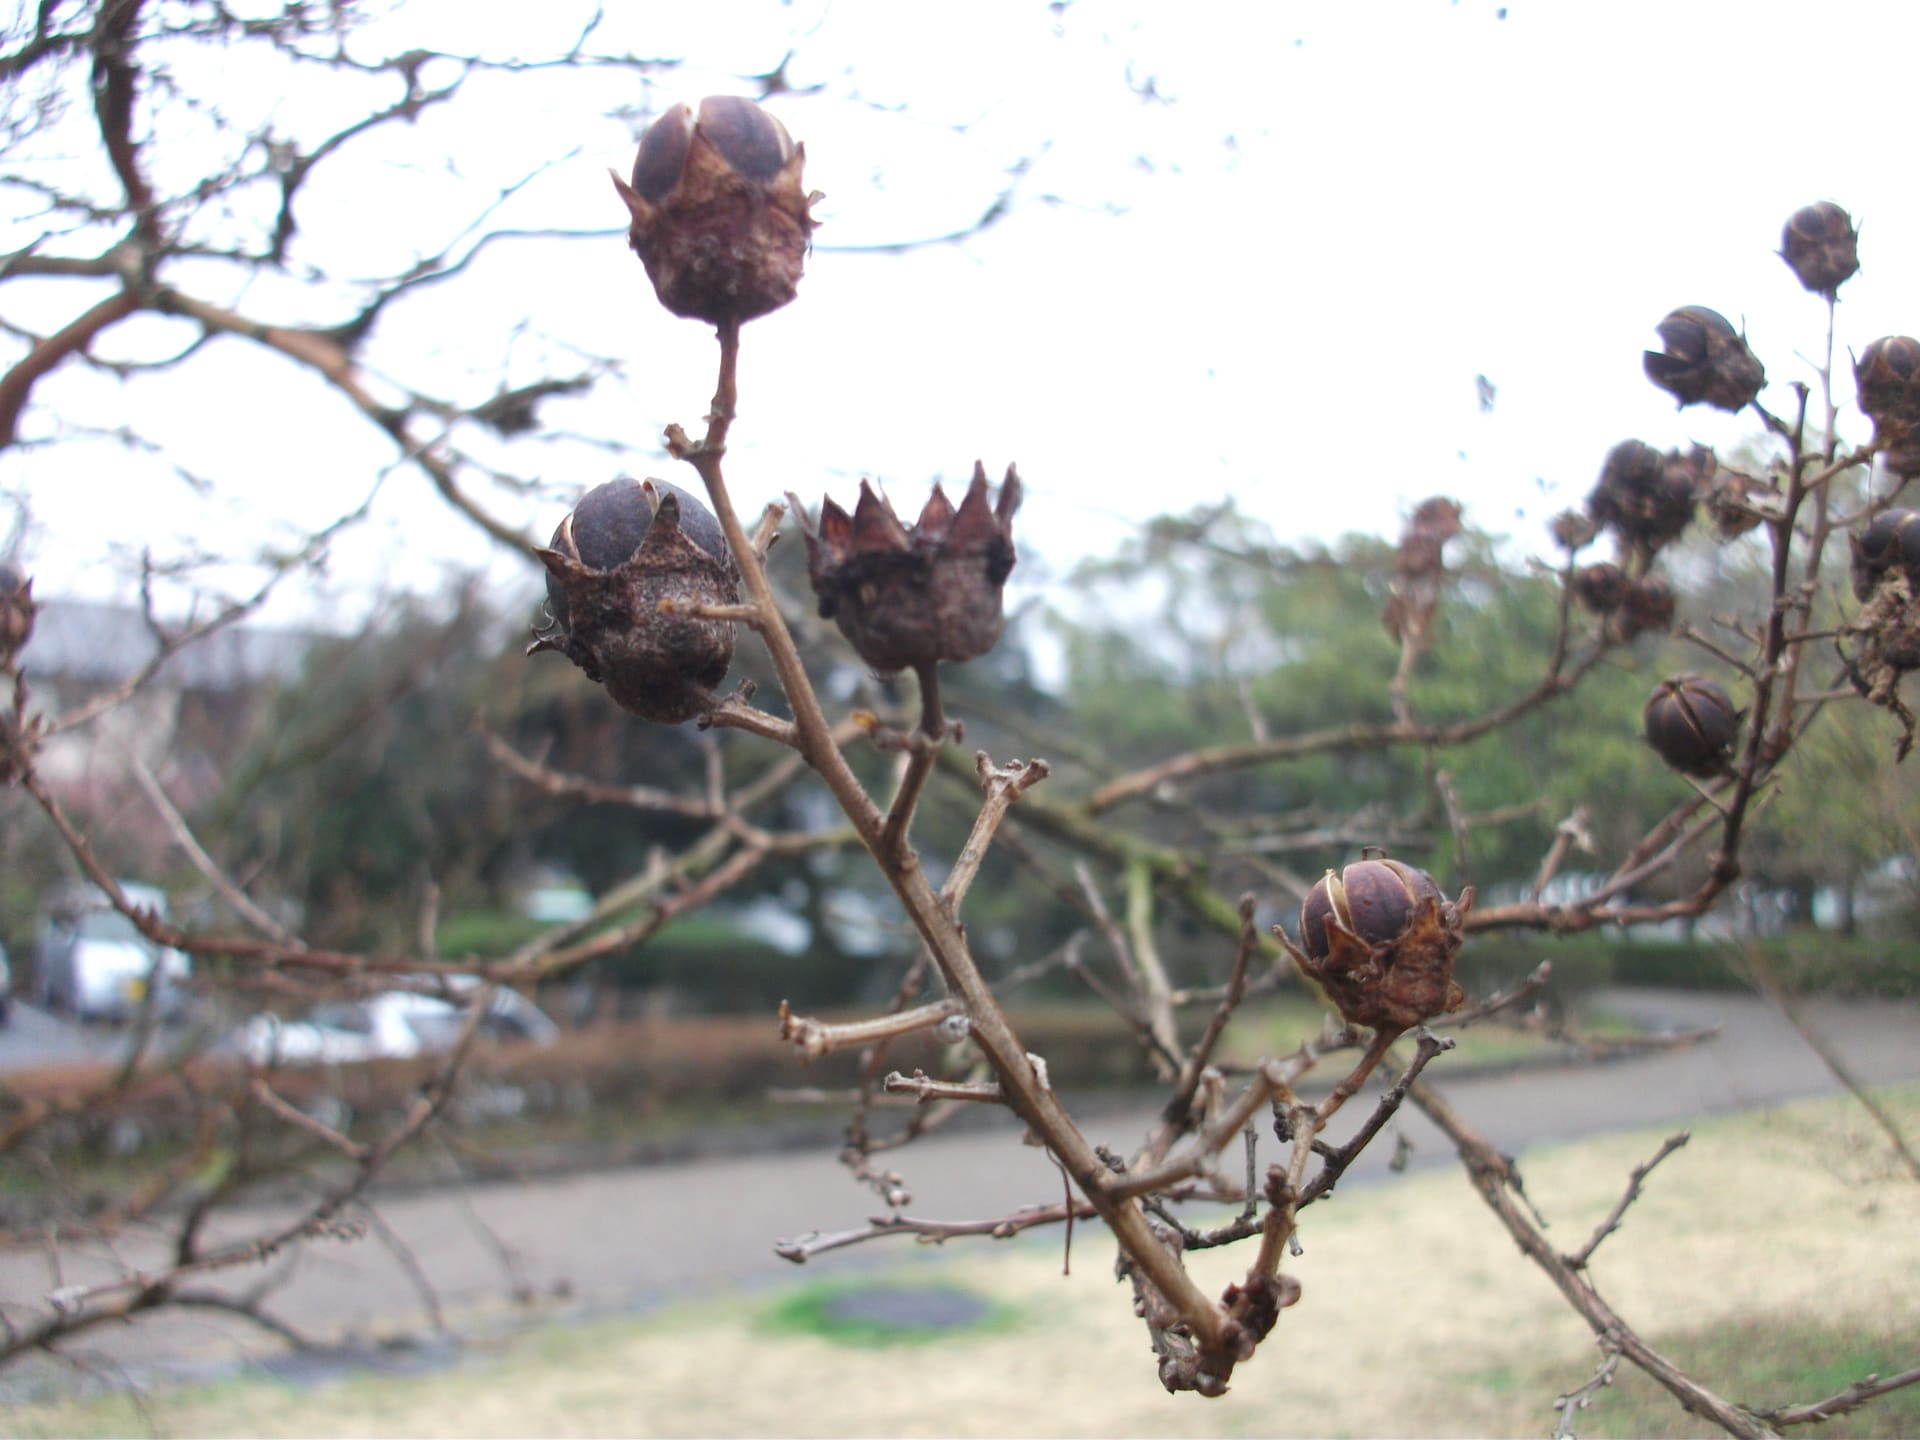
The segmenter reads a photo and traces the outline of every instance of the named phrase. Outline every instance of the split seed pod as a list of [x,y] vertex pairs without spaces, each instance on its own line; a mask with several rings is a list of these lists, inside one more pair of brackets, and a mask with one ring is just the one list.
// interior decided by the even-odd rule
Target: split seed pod
[[1824,201],[1800,209],[1789,218],[1784,229],[1781,254],[1807,290],[1830,297],[1859,269],[1856,229],[1847,211],[1835,203]]
[[1738,412],[1755,399],[1764,384],[1764,368],[1741,334],[1719,313],[1703,306],[1688,306],[1672,312],[1655,328],[1665,347],[1665,353],[1649,351],[1644,354],[1644,372],[1657,385],[1674,395],[1681,405],[1705,403],[1730,412]]
[[859,655],[879,673],[888,674],[944,660],[965,662],[989,651],[1003,630],[1002,588],[1017,559],[1010,526],[1022,492],[1017,471],[1009,466],[996,501],[989,503],[985,468],[977,463],[967,493],[956,509],[937,484],[913,527],[903,525],[889,502],[863,481],[860,498],[851,516],[830,498],[823,501],[817,531],[797,499],[790,496],[805,539],[809,574],[821,617],[833,619]]
[[630,184],[616,175],[613,181],[630,215],[629,243],[640,256],[662,304],[674,314],[716,323],[750,320],[785,305],[796,296],[813,225],[810,194],[802,189],[804,146],[795,144],[779,120],[750,100],[726,95],[702,99],[697,111],[682,103],[665,112],[643,135]]
[[1692,673],[1678,675],[1661,682],[1649,698],[1642,718],[1647,742],[1670,767],[1690,776],[1709,777],[1723,773],[1731,759],[1733,743],[1742,718],[1724,689],[1714,681]]
[[1280,938],[1301,971],[1323,988],[1349,1022],[1382,1030],[1406,1030],[1433,1016],[1459,1008],[1465,994],[1452,977],[1453,963],[1463,941],[1462,919],[1472,907],[1472,888],[1463,889],[1457,902],[1446,901],[1430,874],[1395,860],[1366,858],[1337,872],[1331,870],[1309,891],[1300,912],[1300,939],[1297,945],[1280,932]]
[[738,603],[738,573],[718,522],[699,500],[678,487],[659,480],[621,478],[592,489],[556,529],[551,547],[534,551],[547,568],[549,624],[536,630],[529,654],[551,649],[567,656],[627,710],[658,723],[678,723],[702,713],[711,704],[709,692],[724,679],[734,651],[734,622],[696,617],[662,607],[666,601],[718,604]]

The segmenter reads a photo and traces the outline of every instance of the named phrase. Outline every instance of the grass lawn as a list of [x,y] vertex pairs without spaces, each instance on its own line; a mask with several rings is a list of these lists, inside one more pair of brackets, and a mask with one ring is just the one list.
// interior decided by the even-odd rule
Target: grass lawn
[[[719,1295],[638,1318],[547,1326],[469,1351],[453,1369],[410,1379],[362,1377],[303,1387],[256,1380],[0,1412],[0,1429],[11,1435],[1086,1435],[1547,1435],[1554,1426],[1553,1397],[1586,1381],[1598,1358],[1591,1336],[1452,1170],[1346,1191],[1304,1216],[1303,1299],[1219,1401],[1165,1395],[1097,1228],[1076,1230],[1071,1276],[1062,1277],[1060,1233],[886,1254],[883,1265],[819,1263],[776,1291]],[[1602,1293],[1653,1342],[1731,1399],[1758,1406],[1816,1399],[1863,1375],[1920,1364],[1920,1192],[1855,1105],[1832,1099],[1704,1122],[1660,1168],[1593,1266]],[[1562,1248],[1577,1249],[1667,1131],[1649,1131],[1530,1151],[1520,1157],[1529,1191]],[[1626,1366],[1577,1423],[1580,1435],[1695,1435],[1710,1432]],[[972,1321],[950,1333],[839,1315],[840,1298],[889,1284],[931,1285]],[[1821,1435],[1920,1435],[1920,1386],[1820,1428]],[[1246,1247],[1192,1256],[1192,1267],[1216,1292],[1251,1259]],[[1910,1135],[1920,1130],[1920,1085],[1883,1092]]]

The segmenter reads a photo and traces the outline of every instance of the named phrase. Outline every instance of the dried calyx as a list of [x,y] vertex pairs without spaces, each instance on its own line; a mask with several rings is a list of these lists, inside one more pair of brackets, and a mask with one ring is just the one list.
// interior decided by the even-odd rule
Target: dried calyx
[[814,197],[801,188],[805,147],[794,143],[779,120],[750,100],[729,95],[704,98],[697,108],[676,104],[643,134],[630,184],[616,175],[613,180],[630,216],[629,241],[641,258],[662,304],[675,315],[718,323],[747,321],[787,304],[795,297],[814,224],[810,211]]
[[1644,357],[1645,374],[1657,385],[1674,395],[1681,405],[1705,403],[1730,412],[1739,411],[1754,400],[1764,384],[1764,368],[1741,334],[1719,313],[1703,306],[1688,306],[1672,312],[1655,328],[1665,347],[1665,352],[1647,351]]
[[1446,901],[1430,874],[1395,860],[1370,857],[1326,874],[1309,892],[1301,907],[1299,944],[1275,929],[1301,972],[1320,985],[1349,1022],[1383,1030],[1403,1030],[1460,1006],[1465,994],[1452,977],[1453,963],[1463,941],[1463,919],[1472,905],[1472,888],[1463,890],[1457,902]]
[[1650,695],[1642,718],[1647,743],[1670,766],[1685,774],[1703,778],[1723,774],[1731,760],[1733,743],[1742,718],[1725,690],[1715,682],[1700,675],[1688,673],[1665,679]]
[[863,480],[859,499],[851,515],[830,498],[823,502],[817,530],[796,498],[790,497],[806,543],[809,575],[821,616],[833,619],[865,663],[884,675],[941,661],[966,661],[988,652],[999,639],[1004,623],[1001,591],[1017,559],[1010,526],[1022,492],[1017,472],[1010,465],[996,500],[990,501],[985,468],[977,463],[967,492],[957,509],[937,484],[913,527],[904,526],[888,501]]
[[622,478],[592,489],[556,529],[551,547],[535,551],[547,569],[549,623],[537,629],[528,654],[550,649],[566,655],[625,708],[649,720],[677,724],[710,708],[712,688],[724,680],[734,648],[734,622],[689,615],[687,606],[737,603],[738,572],[717,521],[697,498],[664,481]]
[[1781,254],[1807,290],[1830,297],[1859,269],[1857,232],[1848,212],[1834,202],[1824,201],[1801,208],[1791,216],[1784,227]]

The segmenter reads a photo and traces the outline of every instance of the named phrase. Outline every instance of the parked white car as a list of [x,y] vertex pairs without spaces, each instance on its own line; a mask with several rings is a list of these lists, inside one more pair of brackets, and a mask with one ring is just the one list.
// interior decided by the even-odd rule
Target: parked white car
[[[39,998],[48,1009],[65,1011],[82,1020],[128,1020],[142,1010],[149,986],[155,987],[155,1013],[166,1018],[177,1017],[186,1008],[190,958],[180,950],[155,945],[94,886],[76,886],[57,895],[44,914],[38,939],[36,972]],[[130,902],[166,917],[167,897],[155,887],[125,883],[120,887]]]
[[[402,1059],[444,1052],[454,1046],[465,1018],[463,1006],[437,996],[391,990],[359,1001],[329,1001],[314,1006],[303,1018],[289,1019],[263,1013],[250,1018],[236,1036],[237,1046],[252,1062],[260,1066],[358,1063],[378,1059]],[[481,1024],[481,1034],[548,1045],[558,1037],[558,1027],[550,1017],[516,991],[498,989]],[[477,982],[463,979],[456,988],[468,988]]]

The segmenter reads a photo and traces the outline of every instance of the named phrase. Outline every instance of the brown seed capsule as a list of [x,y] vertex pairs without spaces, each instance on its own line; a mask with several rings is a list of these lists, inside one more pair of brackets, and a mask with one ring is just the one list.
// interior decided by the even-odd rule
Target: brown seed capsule
[[1655,328],[1665,346],[1665,353],[1649,351],[1644,354],[1644,372],[1657,385],[1674,395],[1682,406],[1702,402],[1735,413],[1754,400],[1764,384],[1764,368],[1739,332],[1719,313],[1703,306],[1688,306],[1672,312]]
[[1800,209],[1790,217],[1784,228],[1781,254],[1806,289],[1830,297],[1859,269],[1856,230],[1847,211],[1835,203],[1824,201]]
[[1662,681],[1649,698],[1643,716],[1645,740],[1667,764],[1685,774],[1704,777],[1722,774],[1730,760],[1741,717],[1722,686],[1697,674],[1681,674]]
[[1570,509],[1560,512],[1552,518],[1550,529],[1556,542],[1561,548],[1571,552],[1576,552],[1592,542],[1599,532],[1599,527],[1593,519],[1582,511]]
[[1699,447],[1685,454],[1677,451],[1663,454],[1637,439],[1616,444],[1606,457],[1599,480],[1586,501],[1588,512],[1598,524],[1615,532],[1630,547],[1650,556],[1682,533],[1694,515],[1696,485],[1714,467],[1712,452]]
[[1016,559],[1010,525],[1022,491],[1016,470],[1009,466],[996,502],[990,504],[984,467],[976,464],[968,491],[956,510],[937,484],[913,527],[904,526],[888,502],[863,481],[859,500],[851,516],[830,498],[824,501],[816,531],[801,504],[790,496],[806,542],[809,574],[821,616],[833,619],[865,662],[883,675],[944,660],[965,661],[985,653],[997,642],[1003,628],[1002,589]]
[[8,564],[0,563],[0,671],[10,668],[32,632],[36,610],[31,594],[32,582]]
[[1585,609],[1597,615],[1612,615],[1625,602],[1631,583],[1618,565],[1602,562],[1576,569],[1572,578],[1573,595]]
[[1890,425],[1903,428],[1920,418],[1920,341],[1904,335],[1884,336],[1869,343],[1854,364],[1858,408],[1875,422],[1877,432]]
[[1729,541],[1749,532],[1765,520],[1778,518],[1781,512],[1777,493],[1772,485],[1755,477],[1732,471],[1721,471],[1713,479],[1707,491],[1707,509],[1720,539]]
[[[1842,629],[1847,643],[1842,649],[1848,676],[1857,690],[1872,703],[1891,712],[1902,728],[1895,742],[1896,760],[1904,760],[1914,745],[1920,725],[1900,694],[1906,677],[1920,669],[1920,583],[1903,563],[1889,563],[1879,576],[1859,613]],[[1903,529],[1898,538],[1903,539],[1911,531]]]
[[1618,622],[1623,638],[1630,640],[1647,631],[1666,631],[1671,627],[1676,613],[1676,600],[1670,585],[1661,576],[1650,574],[1630,582],[1618,612]]
[[1857,599],[1866,600],[1887,573],[1896,568],[1903,570],[1913,585],[1920,586],[1920,512],[1908,509],[1889,509],[1876,516],[1861,533],[1852,538],[1852,586]]
[[1446,901],[1430,875],[1396,860],[1367,858],[1325,876],[1311,889],[1302,905],[1298,945],[1276,930],[1297,966],[1324,989],[1348,1021],[1378,1029],[1404,1030],[1460,1006],[1465,994],[1452,978],[1452,966],[1463,940],[1462,920],[1472,905],[1472,889],[1463,890],[1457,902]]
[[810,211],[813,197],[802,189],[804,146],[794,144],[779,120],[750,100],[726,95],[702,99],[697,112],[683,103],[666,112],[643,135],[630,184],[616,176],[613,181],[630,214],[629,243],[640,256],[662,304],[674,314],[716,323],[749,320],[787,304],[795,297],[814,224]]
[[551,547],[535,551],[547,568],[550,624],[537,629],[529,654],[551,649],[567,656],[626,709],[649,720],[674,724],[701,714],[711,703],[710,690],[724,679],[734,648],[734,622],[694,617],[663,606],[665,601],[728,605],[738,601],[738,573],[717,521],[694,496],[664,481],[622,478],[592,489],[556,529]]

